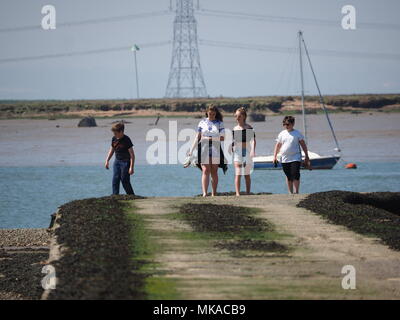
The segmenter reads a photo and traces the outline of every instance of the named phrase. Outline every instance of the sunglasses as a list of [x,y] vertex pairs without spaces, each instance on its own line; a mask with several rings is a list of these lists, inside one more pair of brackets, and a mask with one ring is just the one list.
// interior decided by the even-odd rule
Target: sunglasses
[[283,123],[283,126],[287,126],[291,125],[291,123]]

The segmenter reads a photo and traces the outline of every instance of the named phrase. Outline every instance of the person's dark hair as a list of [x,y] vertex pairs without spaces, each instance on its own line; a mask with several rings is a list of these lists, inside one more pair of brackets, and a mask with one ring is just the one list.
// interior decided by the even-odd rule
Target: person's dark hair
[[208,112],[210,111],[214,111],[216,114],[216,119],[220,121],[223,121],[223,117],[221,113],[217,107],[215,105],[211,104],[207,107],[205,115],[208,117]]
[[113,124],[111,130],[114,132],[124,132],[124,124],[122,122],[118,122],[118,123]]
[[285,116],[283,120],[283,123],[287,123],[286,122],[293,124],[295,123],[295,118],[292,116]]

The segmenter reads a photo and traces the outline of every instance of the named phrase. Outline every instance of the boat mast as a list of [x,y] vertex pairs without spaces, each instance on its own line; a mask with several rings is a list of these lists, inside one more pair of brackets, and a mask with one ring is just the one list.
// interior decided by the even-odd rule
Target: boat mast
[[302,109],[303,127],[303,131],[305,139],[305,142],[307,142],[307,131],[306,120],[304,102],[304,87],[303,72],[302,53],[301,43],[302,35],[302,31],[300,31],[298,32],[299,42],[299,52],[300,68],[301,88],[301,97]]
[[325,113],[327,120],[328,123],[331,130],[332,135],[334,139],[336,146],[335,150],[339,152],[341,151],[331,122],[330,119],[329,115],[326,108],[325,103],[320,90],[315,73],[309,55],[307,47],[304,40],[301,33],[301,38],[303,43],[306,54],[313,76],[313,77],[318,91],[320,103]]

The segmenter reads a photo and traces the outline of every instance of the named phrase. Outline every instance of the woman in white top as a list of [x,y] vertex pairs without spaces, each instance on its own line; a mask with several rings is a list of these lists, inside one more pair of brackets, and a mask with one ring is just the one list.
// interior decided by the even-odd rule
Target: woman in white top
[[189,156],[191,156],[194,149],[198,144],[198,161],[201,165],[202,173],[202,191],[203,197],[207,196],[210,174],[212,181],[212,196],[216,196],[218,181],[218,167],[220,166],[222,153],[221,152],[221,141],[224,141],[224,129],[223,118],[218,108],[213,105],[209,105],[206,111],[206,117],[199,122],[198,128],[198,132],[193,145],[189,152]]
[[244,107],[236,109],[235,116],[237,124],[233,129],[233,140],[232,144],[233,158],[235,170],[235,186],[236,196],[240,196],[240,188],[241,176],[244,175],[246,184],[246,193],[250,194],[251,183],[250,174],[253,168],[253,158],[255,155],[255,150],[256,144],[254,128],[246,122],[247,113]]

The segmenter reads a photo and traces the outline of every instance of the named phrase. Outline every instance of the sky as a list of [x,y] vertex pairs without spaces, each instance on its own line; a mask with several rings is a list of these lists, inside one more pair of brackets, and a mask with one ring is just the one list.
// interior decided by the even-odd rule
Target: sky
[[[320,86],[322,94],[385,93],[400,93],[400,23],[398,19],[400,4],[399,0],[301,0],[200,0],[200,10],[196,12],[200,59],[208,96],[215,96],[235,97],[277,95],[300,95],[300,82],[298,53],[253,50],[254,46],[293,47],[298,46],[297,31],[302,30]],[[174,11],[168,12],[170,0],[68,0],[1,0],[0,8],[0,99],[131,99],[136,97],[134,57],[129,47],[136,43],[143,48],[137,52],[140,98],[162,98],[165,94],[171,60],[173,32]],[[56,30],[41,30],[42,7],[51,4],[56,8]],[[342,9],[347,4],[356,8],[356,30],[346,30],[341,27]],[[138,14],[154,13],[141,18],[119,19],[96,23],[62,25],[66,23]],[[118,51],[37,59],[31,57],[124,47]],[[312,96],[317,93],[309,67],[305,65],[305,93]],[[243,49],[206,45],[207,41],[235,43]],[[226,11],[243,13],[240,17],[227,17]],[[270,18],[254,19],[255,15],[269,16]],[[10,61],[6,59],[23,57],[28,59]],[[145,46],[150,43],[161,43],[161,46]],[[326,50],[336,52],[332,55],[326,54]],[[249,19],[240,18],[249,13]],[[21,30],[14,28],[32,26]],[[166,10],[164,14],[153,14]]]

